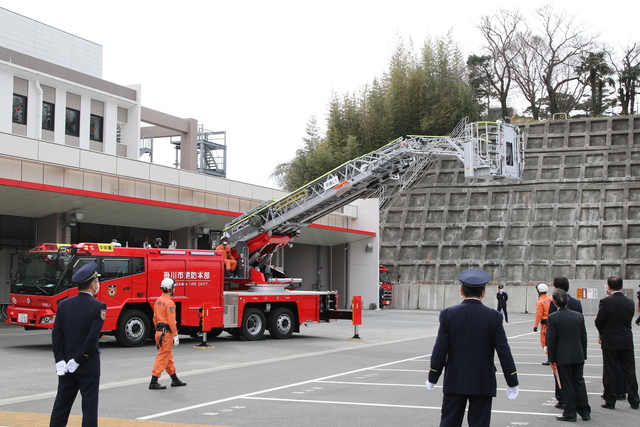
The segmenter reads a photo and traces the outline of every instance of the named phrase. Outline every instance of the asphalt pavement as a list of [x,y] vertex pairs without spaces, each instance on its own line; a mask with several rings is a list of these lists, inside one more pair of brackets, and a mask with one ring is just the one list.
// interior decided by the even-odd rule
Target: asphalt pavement
[[[266,334],[264,340],[253,342],[239,341],[226,334],[206,342],[212,348],[193,348],[202,341],[183,336],[174,354],[179,376],[188,386],[154,391],[147,389],[156,350],[152,342],[138,348],[120,348],[112,337],[101,338],[102,370],[99,413],[101,426],[137,427],[146,426],[180,426],[203,425],[243,427],[256,426],[347,426],[438,425],[442,398],[441,380],[434,392],[428,392],[425,387],[430,355],[438,329],[438,311],[384,309],[363,312],[363,323],[356,332],[349,321],[310,325],[288,340],[276,340]],[[46,426],[55,397],[57,380],[48,331],[27,331],[18,327],[2,324],[0,328],[0,358],[2,365],[0,396],[0,426],[25,427]],[[562,424],[554,418],[562,412],[555,408],[554,384],[550,368],[541,364],[546,358],[540,347],[539,334],[532,331],[533,314],[510,314],[510,322],[505,327],[516,363],[520,382],[520,396],[515,400],[506,399],[505,384],[497,357],[498,395],[493,401],[492,426],[548,426]],[[618,401],[615,411],[600,408],[602,361],[593,316],[586,316],[589,344],[585,375],[592,413],[591,421],[577,421],[595,426],[637,425],[640,412],[631,409],[626,401]],[[80,395],[72,411],[69,426],[81,426]],[[640,353],[640,327],[634,326],[637,361]],[[159,381],[169,386],[170,380],[165,373]],[[473,363],[473,354],[469,354],[469,363]]]

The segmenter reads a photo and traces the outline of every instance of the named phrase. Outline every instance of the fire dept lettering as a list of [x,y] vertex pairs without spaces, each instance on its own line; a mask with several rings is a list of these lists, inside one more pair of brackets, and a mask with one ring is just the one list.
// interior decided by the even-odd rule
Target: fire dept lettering
[[208,286],[208,281],[211,277],[211,271],[164,271],[163,278],[173,278],[176,282],[176,286]]

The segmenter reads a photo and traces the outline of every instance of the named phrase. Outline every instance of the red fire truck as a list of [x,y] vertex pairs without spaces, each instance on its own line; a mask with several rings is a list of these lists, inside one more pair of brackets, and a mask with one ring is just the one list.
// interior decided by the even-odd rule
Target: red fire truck
[[89,262],[96,262],[99,267],[101,287],[97,298],[107,303],[107,316],[103,328],[104,334],[113,334],[120,344],[126,346],[141,346],[152,332],[152,305],[160,294],[159,285],[163,278],[170,277],[176,280],[174,300],[177,307],[177,317],[180,333],[194,335],[204,330],[215,336],[225,330],[237,337],[252,340],[260,339],[267,328],[272,337],[283,339],[290,337],[293,332],[299,332],[300,324],[326,322],[341,318],[351,319],[351,311],[336,309],[337,293],[328,291],[308,292],[294,289],[295,280],[282,276],[264,286],[250,286],[247,281],[237,280],[232,291],[224,291],[223,255],[221,251],[150,248],[123,248],[112,244],[83,243],[74,245],[43,244],[33,249],[22,261],[11,287],[11,304],[7,311],[7,323],[33,328],[53,328],[58,302],[77,294],[77,288],[71,285],[70,278],[80,267]]
[[379,268],[379,285],[381,289],[380,292],[380,309],[393,305],[393,284],[390,277],[390,271],[382,265]]

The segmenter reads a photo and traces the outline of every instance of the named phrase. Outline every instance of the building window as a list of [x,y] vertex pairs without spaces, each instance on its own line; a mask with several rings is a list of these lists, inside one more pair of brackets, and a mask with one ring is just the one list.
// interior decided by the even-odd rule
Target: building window
[[26,125],[27,119],[27,98],[26,96],[14,94],[13,97],[13,115],[12,119],[13,123],[16,123]]
[[55,109],[54,104],[47,102],[43,102],[42,111],[42,130],[54,131],[54,113]]
[[80,111],[68,108],[66,110],[65,133],[68,135],[79,137],[79,131]]
[[117,122],[116,137],[116,143],[121,143],[122,141],[122,124],[121,122]]
[[91,114],[90,117],[90,140],[101,142],[103,141],[103,117]]

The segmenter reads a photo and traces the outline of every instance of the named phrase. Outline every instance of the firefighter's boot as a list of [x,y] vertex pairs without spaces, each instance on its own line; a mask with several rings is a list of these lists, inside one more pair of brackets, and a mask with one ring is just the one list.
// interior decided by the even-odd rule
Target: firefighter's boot
[[154,390],[162,390],[167,388],[165,385],[161,385],[158,381],[159,377],[153,376],[152,377],[151,381],[149,385],[149,389]]
[[176,387],[185,386],[188,384],[186,383],[181,381],[177,376],[175,373],[171,375],[172,382],[171,383],[171,387]]

